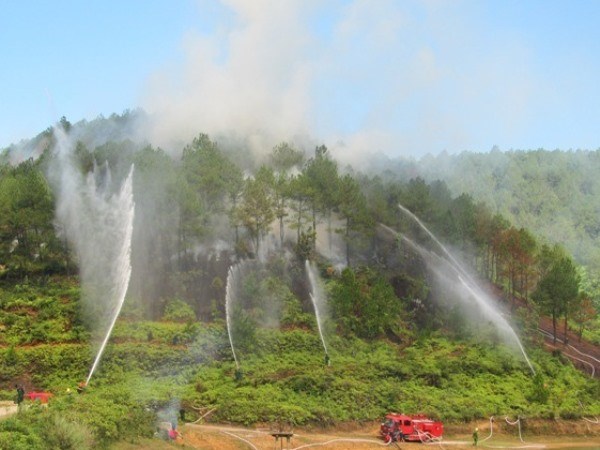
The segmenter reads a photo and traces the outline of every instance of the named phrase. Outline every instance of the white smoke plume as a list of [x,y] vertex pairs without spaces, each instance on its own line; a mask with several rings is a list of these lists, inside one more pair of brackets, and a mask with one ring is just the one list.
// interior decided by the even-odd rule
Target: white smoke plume
[[309,79],[311,62],[305,54],[309,47],[302,25],[302,1],[276,2],[263,0],[250,2],[233,0],[224,2],[236,12],[236,27],[224,35],[208,36],[189,35],[184,42],[186,59],[175,75],[168,71],[159,72],[150,80],[144,100],[143,106],[154,118],[149,137],[151,141],[165,148],[172,148],[190,140],[201,131],[213,136],[234,132],[245,139],[257,151],[270,150],[277,142],[298,134],[304,134],[307,129],[306,119],[310,110]]
[[[302,0],[223,0],[198,2],[198,8],[206,15],[214,14],[215,3],[230,13],[226,18],[215,18],[216,30],[187,34],[183,44],[183,62],[168,67],[155,74],[144,87],[141,105],[153,118],[148,135],[151,142],[166,149],[178,149],[201,131],[215,137],[234,133],[255,153],[264,154],[280,141],[308,144],[325,143],[335,157],[345,163],[357,164],[370,155],[383,152],[395,156],[468,150],[482,139],[482,129],[471,124],[493,115],[493,126],[486,126],[487,139],[511,135],[522,129],[527,117],[533,87],[527,46],[513,39],[484,41],[479,48],[470,45],[479,31],[470,23],[469,8],[444,2],[415,1],[409,2],[352,0],[326,3]],[[519,67],[518,71],[507,72],[500,67]]]

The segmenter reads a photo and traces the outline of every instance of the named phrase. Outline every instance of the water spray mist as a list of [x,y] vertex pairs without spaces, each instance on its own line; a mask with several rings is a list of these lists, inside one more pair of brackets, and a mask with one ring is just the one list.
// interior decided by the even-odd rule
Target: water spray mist
[[322,323],[322,314],[324,295],[318,281],[318,273],[316,267],[307,260],[305,262],[306,270],[311,288],[310,298],[314,307],[318,330],[325,354],[325,359],[329,365],[329,358],[327,346],[324,337]]
[[514,330],[492,304],[492,299],[487,296],[483,291],[447,248],[437,238],[416,216],[402,205],[398,205],[401,210],[409,217],[418,224],[421,229],[426,232],[439,247],[443,252],[446,258],[442,258],[426,250],[405,236],[384,225],[381,225],[396,236],[399,236],[421,255],[431,260],[432,254],[449,264],[454,271],[460,284],[481,309],[484,315],[496,325],[496,327],[516,343],[531,371],[535,376],[535,370],[529,359],[521,342]]
[[233,295],[234,283],[237,278],[239,274],[240,263],[237,264],[229,268],[226,286],[226,296],[225,300],[226,314],[226,322],[229,340],[232,352],[236,367],[236,371],[239,371],[239,364],[235,350],[232,335],[232,299]]

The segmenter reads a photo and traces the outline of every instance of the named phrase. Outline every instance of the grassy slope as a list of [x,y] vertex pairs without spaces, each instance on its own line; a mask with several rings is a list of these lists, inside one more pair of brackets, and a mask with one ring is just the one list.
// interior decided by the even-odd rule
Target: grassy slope
[[[28,388],[48,389],[56,395],[49,409],[92,430],[99,442],[110,442],[124,435],[151,436],[155,413],[162,420],[176,420],[180,408],[185,409],[187,421],[197,418],[196,407],[216,408],[209,420],[245,424],[267,423],[282,420],[299,425],[332,425],[348,421],[365,422],[377,420],[390,411],[423,412],[450,422],[468,421],[496,415],[573,418],[600,415],[600,385],[572,367],[569,362],[540,350],[530,349],[530,356],[541,377],[534,378],[520,356],[504,347],[480,342],[451,340],[439,334],[421,338],[406,348],[383,340],[373,342],[329,336],[331,366],[325,366],[320,340],[316,332],[297,329],[285,331],[259,330],[253,345],[239,351],[243,377],[237,381],[225,328],[221,322],[211,325],[153,322],[133,322],[121,320],[115,329],[112,340],[86,394],[81,396],[65,393],[85,377],[91,365],[93,348],[81,342],[62,342],[54,337],[63,333],[67,341],[73,340],[69,329],[48,329],[51,343],[32,342],[7,327],[0,349],[0,397],[12,399],[12,387],[16,381],[26,382]],[[33,321],[46,306],[19,310]],[[58,294],[55,308],[70,308],[67,296]],[[3,313],[15,314],[14,302],[5,300]],[[53,317],[52,307],[44,315]]]
[[[600,414],[600,403],[596,396],[598,384],[576,370],[567,362],[539,350],[530,352],[535,365],[543,378],[548,401],[534,401],[536,390],[535,380],[519,355],[504,348],[463,341],[450,341],[440,336],[425,337],[405,349],[384,341],[369,342],[336,338],[331,341],[331,366],[325,366],[319,340],[315,333],[299,330],[284,332],[261,330],[255,348],[241,355],[242,380],[236,380],[224,329],[218,326],[198,327],[190,343],[175,345],[156,338],[151,342],[123,342],[110,345],[98,370],[91,383],[89,395],[114,391],[145,404],[164,405],[175,398],[193,415],[192,405],[217,407],[212,420],[249,424],[284,419],[301,425],[316,422],[330,424],[340,421],[376,420],[389,411],[423,412],[449,420],[470,420],[497,414],[524,414],[542,417],[561,416],[565,418]],[[16,379],[30,379],[31,385],[61,394],[84,378],[91,362],[89,346],[69,344],[53,344],[15,348],[17,359],[13,366]],[[172,339],[166,330],[177,333],[185,330],[185,325],[145,323],[145,327],[154,327],[156,336],[163,330],[167,341]],[[116,336],[127,334],[127,329],[139,324],[122,325]],[[4,362],[9,349],[2,348],[0,352]]]

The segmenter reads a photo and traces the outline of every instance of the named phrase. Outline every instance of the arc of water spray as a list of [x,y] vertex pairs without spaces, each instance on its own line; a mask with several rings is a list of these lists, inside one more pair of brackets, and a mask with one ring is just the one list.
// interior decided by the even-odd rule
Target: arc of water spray
[[225,301],[226,313],[226,321],[229,341],[234,359],[236,367],[236,369],[239,369],[239,364],[235,350],[232,335],[232,328],[231,305],[234,277],[235,279],[235,273],[238,272],[239,265],[229,267],[226,288],[226,297]]
[[[513,337],[517,344],[526,361],[532,372],[535,376],[535,371],[518,337],[515,332],[512,328],[508,323],[504,322],[504,324],[511,337]],[[474,298],[478,298],[477,294],[461,276],[458,276],[459,280],[467,290]],[[484,302],[479,302],[484,308],[488,310],[488,313],[491,313],[491,306]]]
[[123,202],[126,210],[123,219],[121,233],[122,241],[117,258],[117,272],[120,276],[117,286],[111,290],[117,301],[109,327],[100,347],[85,383],[87,385],[98,365],[106,346],[123,305],[129,284],[131,273],[131,241],[133,229],[134,209],[132,186],[132,182],[134,166],[132,165],[128,175],[121,189],[119,197]]
[[[444,253],[448,261],[459,274],[458,278],[461,283],[473,297],[488,313],[493,315],[494,312],[486,302],[481,300],[481,292],[475,281],[471,278],[469,274],[447,249],[427,227],[423,224],[419,218],[401,204],[397,206],[408,216],[419,225],[421,229],[425,231],[439,247]],[[518,346],[531,371],[535,375],[535,371],[516,333],[513,329],[502,317],[498,315],[503,325],[508,331],[509,335],[514,339]],[[411,243],[413,242],[403,236],[401,237]]]
[[311,288],[310,298],[314,308],[316,317],[318,330],[324,350],[326,356],[328,355],[328,351],[323,332],[322,327],[322,320],[319,306],[320,294],[316,272],[316,270],[308,259],[305,263],[306,270]]
[[418,217],[409,210],[402,205],[398,203],[398,207],[407,215],[421,227],[421,229],[425,231],[439,247],[450,261],[454,267],[458,271],[472,282],[468,273],[439,240],[437,238],[421,221]]

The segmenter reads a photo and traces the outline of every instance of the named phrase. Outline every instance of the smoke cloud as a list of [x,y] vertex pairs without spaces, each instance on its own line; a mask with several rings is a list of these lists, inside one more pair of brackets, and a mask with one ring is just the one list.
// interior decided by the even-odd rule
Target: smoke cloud
[[[235,133],[256,153],[267,152],[282,140],[299,144],[325,143],[340,161],[357,164],[366,156],[381,152],[392,156],[461,151],[498,134],[511,135],[517,132],[527,119],[529,99],[533,88],[528,48],[512,36],[503,41],[501,36],[473,44],[480,31],[463,6],[455,8],[445,2],[341,1],[324,5],[314,1],[224,0],[219,3],[229,14],[217,19],[216,31],[189,33],[183,41],[183,62],[159,71],[147,82],[142,97],[142,107],[153,116],[153,124],[147,134],[152,142],[164,148],[178,148],[202,131],[214,137]],[[198,7],[214,13],[215,2],[202,1]],[[495,118],[479,128],[471,125],[486,117]],[[520,68],[510,73],[500,69],[507,66]]]
[[160,71],[149,81],[143,103],[144,108],[155,118],[149,133],[151,141],[165,148],[172,148],[190,140],[200,132],[206,132],[213,136],[233,132],[245,138],[250,145],[259,152],[265,146],[268,150],[280,140],[307,133],[310,104],[311,62],[307,53],[311,46],[302,26],[302,1],[274,2],[263,0],[254,2],[234,1],[225,2],[236,14],[236,23],[232,28],[214,36],[187,35],[184,44],[185,60],[180,69]]

